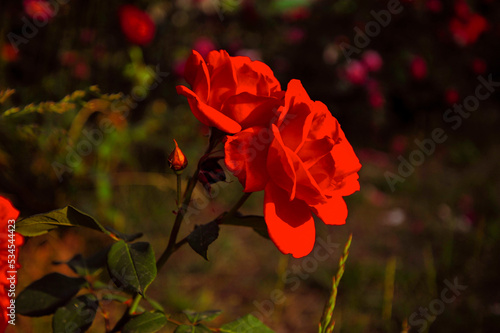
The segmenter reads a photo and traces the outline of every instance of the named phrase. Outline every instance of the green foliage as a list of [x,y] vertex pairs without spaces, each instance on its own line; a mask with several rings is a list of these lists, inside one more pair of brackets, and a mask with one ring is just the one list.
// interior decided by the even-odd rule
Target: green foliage
[[146,289],[156,277],[157,270],[154,252],[150,244],[145,242],[140,242],[129,244],[122,240],[120,240],[112,246],[108,254],[107,264],[108,270],[114,282],[119,288],[123,288],[130,292],[135,292],[144,295]]
[[267,226],[265,220],[263,216],[250,215],[244,216],[238,215],[234,215],[228,218],[223,218],[222,224],[227,225],[250,227],[256,232],[260,235],[265,238],[270,239],[268,232]]
[[110,247],[105,248],[105,249],[98,252],[92,256],[88,258],[84,258],[80,253],[76,255],[67,262],[53,262],[57,265],[61,264],[65,264],[77,274],[83,277],[90,275],[94,275],[101,271],[102,268],[105,267],[107,260],[107,254]]
[[32,283],[23,290],[16,299],[16,309],[19,314],[30,316],[42,316],[52,314],[59,307],[63,305],[75,295],[87,283],[85,279],[81,278],[73,278],[57,273],[51,273]]
[[208,260],[207,255],[208,246],[218,238],[219,232],[219,226],[217,221],[213,221],[203,225],[197,225],[193,231],[187,236],[187,240],[192,249],[199,254],[205,259]]
[[92,217],[71,206],[66,206],[66,207],[46,213],[35,215],[16,222],[16,231],[25,236],[38,236],[58,227],[67,227],[82,226],[102,232],[108,233],[104,227]]
[[235,321],[228,323],[220,327],[220,332],[231,333],[273,333],[273,331],[265,325],[258,319],[254,316],[249,314],[242,317]]
[[209,328],[202,324],[197,324],[199,325],[181,325],[176,328],[174,332],[175,333],[204,333],[213,332]]
[[184,310],[183,312],[191,323],[195,324],[201,321],[210,321],[214,319],[219,316],[222,312],[223,311],[217,310],[208,310],[210,311],[197,312],[189,310]]
[[98,306],[98,301],[95,295],[91,294],[85,294],[73,299],[67,304],[56,311],[53,317],[53,333],[74,333],[85,332],[92,324],[94,320]]
[[123,329],[123,333],[152,333],[156,332],[166,325],[167,319],[164,313],[158,312],[145,312],[129,320],[125,325]]

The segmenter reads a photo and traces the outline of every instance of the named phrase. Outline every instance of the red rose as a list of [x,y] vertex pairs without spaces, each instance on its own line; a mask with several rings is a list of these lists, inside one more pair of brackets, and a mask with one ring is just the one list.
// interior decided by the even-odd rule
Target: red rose
[[24,9],[27,15],[33,19],[40,20],[47,22],[56,15],[53,8],[48,1],[42,0],[24,0],[23,3]]
[[[17,264],[14,268],[10,266],[8,259],[12,258],[8,256],[14,254],[16,258],[16,264],[17,262],[18,252],[19,247],[23,244],[24,240],[20,234],[15,233],[13,238],[9,237],[8,227],[9,223],[9,220],[16,220],[19,215],[19,211],[16,210],[8,200],[0,196],[0,266],[1,272],[0,279],[0,305],[2,310],[0,312],[0,332],[4,332],[8,324],[8,313],[6,308],[10,303],[10,299],[8,295],[8,291],[11,283],[7,278],[9,277],[8,271],[15,271],[21,267]],[[12,247],[10,251],[8,245],[15,245],[14,253],[12,253]]]
[[297,258],[309,254],[315,243],[315,229],[312,213],[316,214],[324,223],[334,225],[344,224],[347,216],[347,210],[343,197],[359,190],[358,176],[357,172],[361,166],[351,146],[347,140],[339,124],[323,103],[312,101],[298,80],[292,80],[289,84],[286,92],[284,105],[278,111],[279,117],[269,128],[257,126],[246,129],[232,136],[228,136],[225,146],[225,161],[227,166],[238,178],[245,188],[245,192],[265,190],[264,214],[270,236],[279,249],[285,254],[290,253]]
[[228,133],[236,133],[249,127],[269,124],[274,115],[272,111],[280,105],[283,95],[279,83],[268,66],[259,61],[252,61],[247,57],[230,57],[226,51],[210,51],[205,61],[198,52],[193,50],[191,55],[187,61],[185,69],[185,79],[191,86],[191,90],[184,86],[177,86],[177,92],[187,97],[192,111],[196,118],[206,125],[217,128]]
[[147,45],[153,40],[156,29],[155,25],[151,18],[147,13],[132,5],[124,5],[120,7],[119,13],[121,28],[128,40],[133,43],[139,45]]

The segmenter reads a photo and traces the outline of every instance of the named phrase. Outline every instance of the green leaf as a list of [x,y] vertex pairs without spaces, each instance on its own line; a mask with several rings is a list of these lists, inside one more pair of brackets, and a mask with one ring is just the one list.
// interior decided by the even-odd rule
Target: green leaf
[[38,236],[44,234],[53,229],[60,227],[67,227],[82,226],[106,233],[108,233],[101,224],[98,223],[94,218],[71,206],[64,207],[64,208],[41,214],[31,216],[16,222],[16,231],[25,236]]
[[183,312],[191,323],[196,323],[202,321],[210,321],[214,319],[222,313],[222,311],[220,310],[212,310],[201,312],[196,312],[189,310],[184,310]]
[[81,278],[73,278],[57,273],[51,273],[34,282],[25,288],[19,295],[16,300],[16,309],[19,314],[30,316],[42,316],[51,314],[59,307],[63,305],[75,295],[87,283],[85,279]]
[[256,318],[255,316],[249,314],[242,317],[235,321],[228,323],[224,325],[220,328],[220,332],[233,333],[274,333],[274,331],[269,328]]
[[213,331],[211,330],[207,327],[204,325],[200,324],[198,325],[193,326],[191,325],[181,325],[176,328],[174,332],[175,333],[209,333]]
[[133,292],[137,292],[144,296],[145,290],[149,286],[156,276],[157,272],[154,252],[150,244],[145,242],[140,242],[129,244],[122,240],[113,245],[108,253],[108,268],[110,275],[117,286],[126,290]]
[[75,255],[73,258],[66,262],[58,262],[60,261],[52,262],[56,265],[65,264],[70,268],[76,273],[82,277],[90,275],[93,275],[101,270],[106,265],[107,259],[107,254],[110,248],[111,247],[107,247],[107,248],[96,253],[89,258],[85,258],[80,254]]
[[273,2],[271,7],[272,9],[281,13],[297,8],[301,7],[305,7],[310,5],[310,1],[308,0],[277,0]]
[[122,333],[152,333],[156,332],[166,325],[167,319],[163,313],[157,312],[145,312],[131,319],[124,327]]
[[227,225],[241,226],[250,227],[254,229],[258,234],[268,239],[270,239],[268,232],[267,225],[263,216],[250,215],[244,216],[236,215],[229,218],[222,218],[222,224]]
[[219,227],[217,221],[213,221],[203,225],[197,225],[193,231],[187,236],[187,240],[192,249],[199,254],[205,259],[208,260],[207,255],[208,246],[218,238],[219,232]]
[[85,332],[92,324],[95,318],[96,312],[99,304],[95,295],[91,294],[85,294],[73,299],[67,304],[56,311],[53,317],[52,325],[54,333],[76,333]]

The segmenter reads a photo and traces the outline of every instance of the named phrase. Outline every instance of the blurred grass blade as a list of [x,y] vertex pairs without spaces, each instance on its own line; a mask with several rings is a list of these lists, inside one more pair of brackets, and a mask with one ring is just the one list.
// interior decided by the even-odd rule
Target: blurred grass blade
[[349,238],[345,245],[343,253],[339,261],[339,267],[336,276],[333,277],[332,288],[332,292],[328,301],[325,306],[325,308],[321,320],[319,324],[319,333],[332,333],[336,322],[332,319],[333,313],[336,303],[336,299],[338,291],[338,286],[345,270],[345,264],[349,254],[349,250],[352,240],[352,234],[350,234]]
[[382,315],[384,322],[388,323],[391,317],[392,313],[392,306],[394,294],[394,286],[396,267],[397,262],[396,257],[393,256],[387,263],[386,267],[385,276],[384,296],[383,311]]

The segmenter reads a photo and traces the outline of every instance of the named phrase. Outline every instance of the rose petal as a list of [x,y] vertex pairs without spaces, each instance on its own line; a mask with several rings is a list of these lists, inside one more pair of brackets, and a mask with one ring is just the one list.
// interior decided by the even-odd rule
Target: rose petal
[[350,195],[355,192],[360,190],[359,177],[358,173],[354,173],[344,178],[342,182],[338,187],[337,193],[342,196],[346,196]]
[[339,134],[339,140],[337,144],[333,147],[331,152],[333,158],[335,162],[335,171],[334,178],[337,179],[341,177],[345,177],[349,175],[358,171],[362,167],[352,147],[346,138],[344,133],[340,127],[338,128]]
[[334,145],[334,141],[329,137],[325,137],[318,140],[308,140],[304,142],[300,150],[297,154],[303,162],[306,169],[308,169],[318,161],[326,155],[330,153]]
[[240,124],[243,129],[255,126],[269,126],[273,119],[277,117],[277,111],[280,101],[275,98],[258,96],[245,92],[230,97],[225,101],[221,111],[226,115],[233,119]]
[[284,143],[292,150],[296,152],[300,149],[306,138],[310,130],[310,127],[314,116],[311,111],[312,102],[306,92],[299,80],[291,80],[288,85],[285,97],[284,116],[280,115],[279,124],[278,126]]
[[299,157],[292,151],[288,151],[288,155],[292,161],[296,177],[296,192],[295,197],[304,201],[309,205],[315,205],[326,201],[326,197],[321,189],[313,177],[307,169]]
[[332,225],[341,225],[345,224],[348,213],[347,207],[344,200],[341,196],[336,196],[329,199],[326,203],[317,205],[311,207],[313,211],[325,224]]
[[291,253],[296,259],[305,256],[310,253],[314,246],[315,238],[315,228],[313,219],[308,205],[304,202],[297,199],[289,201],[287,192],[283,190],[272,182],[269,182],[265,190],[264,214],[269,234],[271,238],[281,252],[285,254]]
[[238,83],[236,75],[236,70],[231,62],[231,58],[227,52],[223,50],[218,51],[211,51],[207,57],[207,67],[210,74],[211,86],[209,100],[209,104],[215,108],[220,109],[224,101],[231,96],[236,94],[237,92]]
[[210,90],[210,79],[208,69],[206,64],[203,58],[197,51],[193,50],[185,65],[185,77],[186,81],[190,84],[192,89],[199,98],[205,103],[207,104]]
[[314,118],[311,125],[309,133],[308,138],[314,140],[320,139],[326,136],[330,137],[332,140],[336,141],[338,138],[338,133],[340,126],[336,118],[332,116],[326,105],[321,102],[317,101],[313,105],[314,111]]
[[0,221],[5,221],[6,224],[8,222],[7,221],[11,219],[15,220],[17,219],[19,215],[19,211],[15,208],[9,200],[1,196],[0,197]]
[[295,198],[296,188],[296,178],[295,171],[293,167],[293,161],[289,155],[290,149],[287,149],[284,144],[279,131],[274,123],[271,127],[273,132],[274,138],[269,148],[267,163],[267,169],[271,179],[288,193],[289,193],[289,199],[292,200]]
[[261,141],[262,133],[267,132],[266,137],[272,136],[268,128],[262,127],[252,127],[238,133],[233,136],[228,136],[225,145],[225,163],[228,168],[239,180],[244,187],[244,192],[254,192],[263,190],[269,180],[269,176],[266,169],[266,160],[269,147],[269,143]]
[[191,90],[184,86],[177,86],[177,93],[183,95],[188,98],[188,102],[190,106],[192,112],[199,121],[208,126],[215,127],[226,133],[236,133],[241,130],[241,126],[236,122],[222,113],[208,105],[199,100],[198,96]]
[[262,62],[258,61],[252,61],[249,57],[232,57],[233,66],[236,68],[238,84],[238,93],[245,91],[254,94],[264,96],[270,96],[273,92],[281,90],[279,82],[274,76],[274,74],[268,66]]

